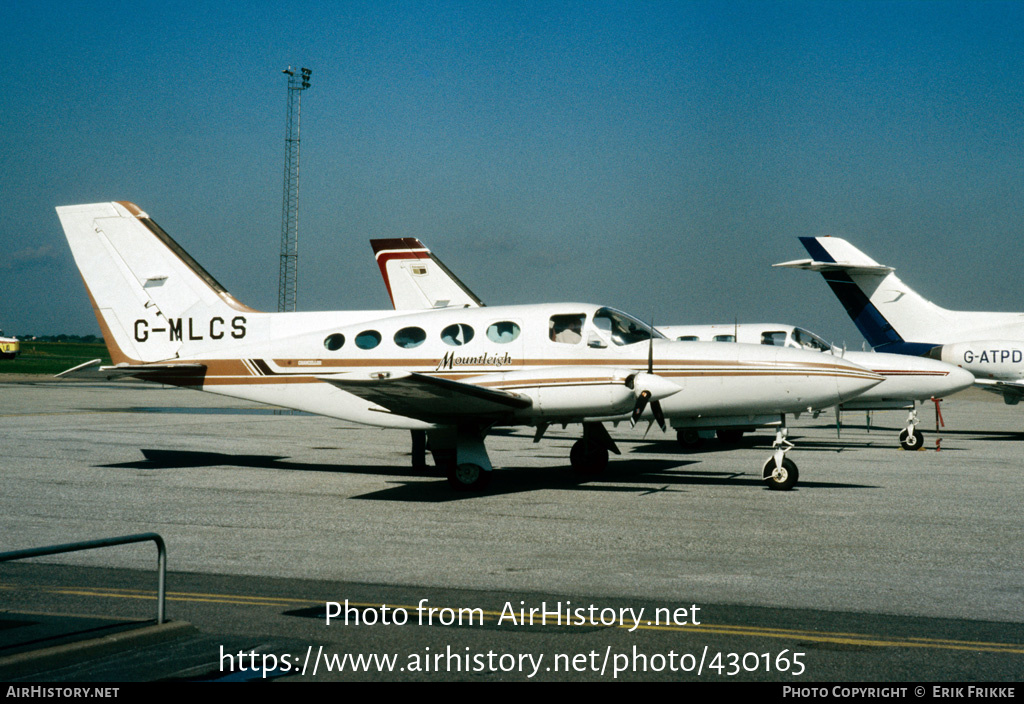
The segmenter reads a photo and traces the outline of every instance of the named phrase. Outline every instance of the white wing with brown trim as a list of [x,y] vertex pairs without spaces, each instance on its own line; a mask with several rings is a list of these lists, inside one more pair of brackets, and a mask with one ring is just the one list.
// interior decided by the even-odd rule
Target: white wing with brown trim
[[532,400],[525,395],[411,372],[351,372],[317,378],[345,391],[384,408],[393,413],[427,422],[441,424],[472,420],[493,420],[513,416],[515,411],[531,408]]

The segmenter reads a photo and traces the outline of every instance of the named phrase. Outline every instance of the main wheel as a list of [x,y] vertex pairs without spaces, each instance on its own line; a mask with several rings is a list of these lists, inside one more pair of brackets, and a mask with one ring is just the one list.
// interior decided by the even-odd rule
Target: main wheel
[[471,463],[465,463],[450,466],[447,472],[447,478],[450,485],[457,491],[478,491],[486,487],[490,480],[491,472],[486,471],[478,465]]
[[690,450],[695,449],[701,445],[703,440],[700,436],[698,431],[694,429],[679,429],[677,432],[677,442],[683,449]]
[[924,439],[923,433],[915,428],[912,434],[906,428],[899,434],[899,441],[902,448],[909,451],[915,451],[923,447]]
[[720,442],[728,444],[738,444],[742,439],[745,431],[743,429],[729,428],[721,428],[716,430],[717,437]]
[[607,449],[602,446],[580,439],[573,444],[570,454],[570,462],[573,469],[576,473],[588,475],[598,474],[604,471],[608,463],[609,453]]
[[776,466],[774,455],[765,464],[763,468],[763,478],[769,489],[776,490],[790,490],[795,486],[798,480],[798,471],[794,462],[787,458],[783,458],[781,466]]

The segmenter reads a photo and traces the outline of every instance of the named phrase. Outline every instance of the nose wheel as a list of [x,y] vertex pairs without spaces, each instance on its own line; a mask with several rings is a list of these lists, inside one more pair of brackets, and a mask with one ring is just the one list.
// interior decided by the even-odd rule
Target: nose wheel
[[793,461],[787,458],[782,458],[781,463],[777,464],[775,457],[771,457],[765,464],[762,471],[764,480],[768,488],[774,490],[791,490],[796,484],[798,480],[798,472],[797,467]]
[[798,471],[795,463],[784,455],[795,446],[787,440],[788,429],[785,423],[785,415],[781,416],[781,425],[777,428],[775,440],[773,444],[774,452],[772,457],[767,460],[762,469],[762,478],[770,490],[791,490],[796,484],[798,480]]
[[923,433],[916,428],[917,420],[916,403],[909,413],[907,421],[907,427],[899,433],[899,441],[901,448],[908,451],[915,451],[923,448],[924,438]]
[[913,427],[902,430],[899,436],[899,444],[904,450],[913,451],[919,450],[923,447],[924,437],[922,432]]

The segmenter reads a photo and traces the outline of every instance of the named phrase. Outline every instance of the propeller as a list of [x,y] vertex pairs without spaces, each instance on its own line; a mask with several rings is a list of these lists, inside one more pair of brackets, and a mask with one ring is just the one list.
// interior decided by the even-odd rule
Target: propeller
[[[631,426],[634,426],[649,404],[654,417],[662,431],[666,430],[665,417],[659,400],[680,391],[678,387],[653,373],[653,333],[654,327],[652,318],[649,341],[647,373],[641,372],[633,375],[626,381],[629,387],[639,391],[631,418]],[[658,396],[654,398],[657,391]]]

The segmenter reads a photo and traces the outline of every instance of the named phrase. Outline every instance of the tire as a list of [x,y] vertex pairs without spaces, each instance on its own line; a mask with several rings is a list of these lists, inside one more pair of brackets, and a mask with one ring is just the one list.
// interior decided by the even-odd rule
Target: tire
[[609,454],[608,450],[601,446],[590,443],[583,439],[579,439],[572,447],[570,454],[570,462],[573,469],[577,474],[586,475],[594,475],[602,473],[608,464]]
[[451,465],[447,472],[447,478],[451,487],[458,491],[480,491],[489,484],[491,472],[485,470],[478,465],[471,463],[465,463],[457,465]]
[[742,439],[745,431],[742,429],[730,428],[716,429],[716,434],[719,441],[726,444],[738,444]]
[[691,450],[695,449],[701,445],[703,440],[696,429],[679,429],[677,432],[677,442],[684,450]]
[[782,491],[791,490],[796,484],[798,480],[798,471],[794,462],[787,458],[783,458],[781,467],[776,472],[775,458],[771,457],[765,464],[763,468],[763,475],[765,483],[769,489]]
[[923,433],[915,428],[912,434],[905,428],[900,434],[899,439],[900,445],[904,450],[913,451],[919,450],[923,447],[924,441]]

